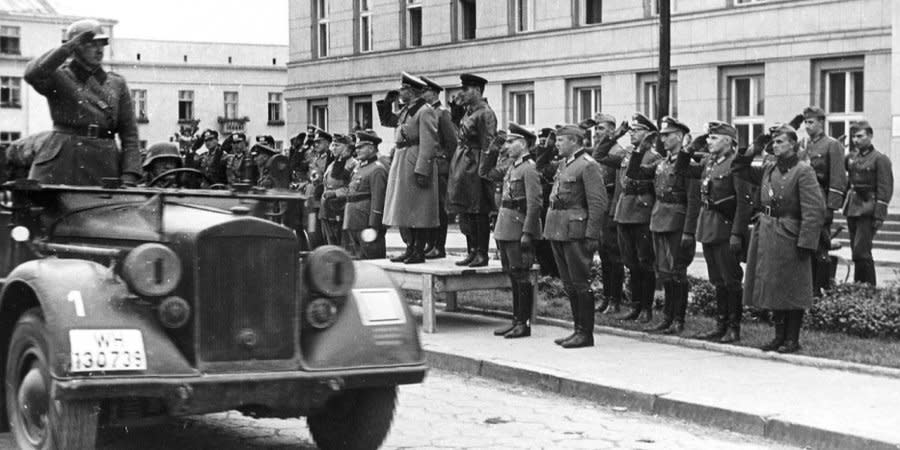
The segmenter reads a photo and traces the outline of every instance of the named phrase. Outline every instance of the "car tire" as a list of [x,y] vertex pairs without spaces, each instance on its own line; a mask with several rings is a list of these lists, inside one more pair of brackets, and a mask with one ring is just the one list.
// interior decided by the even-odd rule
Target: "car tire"
[[392,421],[396,403],[397,387],[395,386],[344,391],[332,397],[323,408],[307,418],[307,422],[314,441],[323,450],[341,449],[350,450],[373,450],[379,448],[388,434]]
[[99,407],[97,401],[54,401],[50,396],[49,349],[45,322],[39,308],[34,308],[25,312],[18,320],[11,338],[5,370],[5,403],[12,433],[19,449],[51,450],[94,449],[96,444]]

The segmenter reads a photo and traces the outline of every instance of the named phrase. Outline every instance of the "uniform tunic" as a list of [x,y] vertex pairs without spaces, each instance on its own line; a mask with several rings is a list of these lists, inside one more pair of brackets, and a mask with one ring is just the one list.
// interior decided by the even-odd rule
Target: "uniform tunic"
[[872,242],[875,234],[874,221],[882,221],[886,219],[888,206],[893,194],[893,176],[891,162],[888,157],[873,148],[869,147],[863,151],[856,152],[848,156],[846,163],[850,186],[844,208],[844,215],[847,219],[851,237],[851,245],[852,259],[856,261],[872,261]]
[[[395,130],[395,146],[387,183],[383,223],[388,226],[416,228],[433,228],[439,225],[438,210],[439,206],[437,169],[434,160],[439,143],[437,131],[438,117],[433,108],[421,98],[412,104],[404,106],[399,115],[399,124]],[[416,182],[415,175],[426,176],[430,182],[428,187],[422,188]]]
[[[385,237],[382,227],[382,221],[388,170],[379,160],[361,161],[353,170],[350,183],[347,190],[347,200],[343,220],[344,237],[347,237],[347,246],[353,255],[361,259],[385,258]],[[360,239],[359,232],[367,228],[372,228],[379,232],[376,241],[368,243],[364,242]]]
[[801,159],[806,159],[814,170],[819,184],[825,197],[827,208],[831,210],[840,209],[844,200],[847,183],[847,176],[844,164],[844,149],[840,142],[833,138],[823,134],[814,139],[810,139],[807,143]]
[[[34,159],[29,177],[45,183],[80,185],[100,185],[104,177],[120,177],[127,174],[137,181],[141,175],[141,158],[139,152],[139,140],[132,99],[124,78],[114,73],[104,71],[100,68],[91,69],[74,59],[68,59],[72,54],[72,46],[64,44],[29,62],[25,71],[25,80],[38,92],[46,97],[54,125],[54,131]],[[117,134],[121,143],[121,152],[117,147],[114,139]]]
[[616,187],[622,162],[627,154],[626,150],[616,143],[604,148],[603,142],[594,149],[594,157],[601,165],[601,173],[608,198],[610,199],[607,211],[603,218],[600,256],[602,261],[614,264],[621,264],[621,253],[619,248],[617,226],[614,219],[616,203],[622,190]]
[[759,204],[763,211],[751,235],[743,297],[746,304],[760,308],[777,310],[790,309],[805,309],[811,307],[813,293],[810,257],[817,247],[820,230],[824,222],[825,202],[813,168],[806,162],[797,162],[796,157],[788,164],[767,163],[762,169],[753,168],[751,174],[752,182],[760,184],[759,195]]
[[534,251],[523,251],[520,240],[525,232],[536,240],[541,234],[542,195],[540,183],[540,177],[530,156],[523,156],[509,165],[502,179],[502,192],[499,210],[494,231],[494,236],[498,243],[502,265],[505,270],[528,270],[534,262]]
[[257,184],[259,176],[259,171],[248,152],[238,152],[240,153],[226,155],[225,161],[227,180],[229,184],[248,182],[253,185]]
[[[652,244],[652,237],[649,230],[650,217],[655,201],[655,196],[651,179],[634,179],[627,176],[627,169],[636,152],[632,151],[624,155],[618,175],[617,185],[619,197],[615,209],[614,220],[617,224],[619,246],[623,262],[631,271],[640,269],[648,272],[653,270],[654,256]],[[647,151],[641,155],[640,166],[651,166],[662,157],[657,152]]]
[[493,208],[492,202],[493,190],[491,184],[482,179],[479,175],[478,170],[482,153],[488,149],[497,132],[497,122],[495,114],[486,101],[482,100],[468,107],[465,116],[461,119],[458,131],[458,146],[451,160],[448,182],[448,194],[447,207],[449,213],[488,214]]

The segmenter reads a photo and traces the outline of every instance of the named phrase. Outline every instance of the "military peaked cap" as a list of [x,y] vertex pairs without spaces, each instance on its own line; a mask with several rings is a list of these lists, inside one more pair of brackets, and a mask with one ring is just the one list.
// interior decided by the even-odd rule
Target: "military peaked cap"
[[510,122],[508,126],[509,133],[507,135],[507,141],[511,138],[516,137],[524,139],[529,146],[533,145],[537,138],[534,133],[518,124]]
[[255,138],[256,143],[259,144],[265,144],[271,147],[275,147],[275,142],[274,138],[270,135],[257,135]]
[[583,138],[585,137],[585,130],[578,125],[574,124],[567,124],[560,127],[556,132],[557,136],[562,136],[566,135],[571,136],[575,136]]
[[466,73],[460,74],[461,86],[471,86],[483,88],[488,82],[485,78],[472,74]]
[[594,117],[594,121],[599,124],[600,123],[609,123],[614,125],[616,124],[616,120],[614,116],[609,114],[599,113],[597,113]]
[[231,142],[246,142],[246,135],[243,133],[238,132],[234,132],[229,136],[231,140]]
[[718,121],[712,121],[707,124],[708,134],[712,134],[728,136],[733,139],[737,139],[737,132],[735,128],[731,125],[727,123]]
[[218,140],[219,135],[217,131],[210,129],[208,129],[204,131],[202,135],[202,139],[205,141],[212,139]]
[[587,118],[579,123],[578,126],[585,130],[592,128],[597,125],[597,122],[590,118]]
[[674,132],[681,132],[685,134],[690,133],[690,128],[686,125],[675,118],[670,116],[665,116],[662,120],[663,127],[658,133],[663,134]]
[[439,84],[433,80],[425,76],[420,76],[419,78],[426,84],[428,89],[438,92],[443,91],[443,87]]
[[332,135],[325,131],[320,129],[319,128],[316,132],[315,136],[314,141],[320,140],[324,140],[330,142],[334,141]]
[[803,109],[803,114],[802,114],[805,119],[812,118],[825,119],[826,115],[825,111],[821,108],[816,106],[810,106]]
[[401,72],[401,87],[409,87],[419,89],[424,89],[428,86],[422,79],[406,72]]
[[362,146],[366,144],[371,144],[377,147],[377,145],[381,143],[382,139],[377,135],[375,131],[371,130],[361,130],[356,132],[357,141],[356,146],[357,148]]
[[658,131],[657,126],[644,115],[641,113],[637,112],[632,115],[632,119],[630,125],[633,129],[637,128],[646,129],[653,131]]
[[556,130],[554,129],[555,128],[545,127],[541,129],[539,134],[537,135],[541,138],[545,138],[550,137],[548,136]]
[[352,139],[350,136],[342,134],[336,133],[333,136],[332,142],[340,144],[350,145],[352,144],[351,139]]
[[264,152],[270,155],[278,154],[279,152],[274,146],[270,146],[264,143],[255,144],[251,150],[251,154],[254,153]]

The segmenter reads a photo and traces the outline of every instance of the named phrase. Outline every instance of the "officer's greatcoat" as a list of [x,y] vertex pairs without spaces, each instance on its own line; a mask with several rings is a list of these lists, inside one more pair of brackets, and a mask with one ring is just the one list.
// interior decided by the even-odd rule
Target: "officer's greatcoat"
[[481,178],[478,171],[482,152],[487,151],[496,134],[497,122],[495,114],[485,101],[481,100],[468,108],[465,116],[461,119],[458,131],[458,147],[452,158],[448,183],[448,212],[452,214],[460,213],[483,214],[489,213],[493,207],[492,202],[493,193],[490,183]]
[[[131,174],[136,181],[141,175],[138,133],[131,95],[123,77],[99,68],[91,69],[74,59],[67,60],[71,55],[71,46],[63,45],[29,62],[25,71],[25,80],[47,99],[54,126],[54,130],[34,159],[29,177],[45,183],[81,185],[100,185],[103,178]],[[114,137],[118,134],[123,150],[118,150]]]
[[599,165],[593,158],[581,150],[572,158],[560,162],[550,199],[550,207],[547,213],[543,235],[545,239],[553,241],[564,241],[581,240],[586,238],[599,239],[601,235],[601,218],[608,206],[608,200]]
[[749,247],[743,298],[747,305],[774,310],[811,308],[813,294],[810,258],[818,245],[819,234],[824,223],[825,201],[813,168],[805,162],[797,162],[795,157],[791,163],[778,165],[769,161],[764,167],[747,169],[753,171],[751,181],[760,185],[758,203],[762,211],[751,235]]
[[[422,98],[411,104],[403,107],[399,114],[399,124],[395,130],[395,147],[387,182],[383,223],[387,226],[418,228],[433,228],[439,225],[438,210],[439,206],[437,169],[434,160],[438,145],[438,117],[433,108]],[[424,188],[418,185],[415,178],[416,174],[427,177],[429,185]]]

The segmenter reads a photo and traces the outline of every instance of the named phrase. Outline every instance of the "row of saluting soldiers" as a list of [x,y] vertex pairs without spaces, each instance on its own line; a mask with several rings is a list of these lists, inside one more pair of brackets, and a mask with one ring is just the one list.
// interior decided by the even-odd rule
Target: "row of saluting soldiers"
[[[514,321],[494,333],[510,338],[530,336],[531,290],[526,274],[541,246],[548,245],[572,308],[575,332],[556,342],[566,349],[593,345],[594,311],[618,312],[623,290],[624,267],[629,268],[632,310],[619,318],[650,323],[655,286],[662,283],[665,293],[664,319],[647,330],[671,334],[683,334],[689,287],[686,272],[700,242],[716,295],[716,328],[694,337],[726,343],[740,340],[740,323],[744,304],[773,311],[775,337],[762,349],[789,353],[798,351],[803,312],[827,284],[830,231],[834,211],[842,208],[848,223],[857,281],[876,283],[871,250],[872,237],[885,220],[893,186],[890,160],[872,147],[872,128],[865,120],[851,124],[850,151],[824,133],[825,111],[809,106],[789,124],[778,124],[756,138],[748,148],[738,148],[737,130],[727,122],[709,121],[701,135],[692,140],[689,127],[674,117],[663,117],[660,128],[640,113],[618,126],[613,116],[600,113],[588,121],[541,130],[539,137],[514,123],[498,133],[495,117],[482,94],[486,79],[468,74],[460,75],[463,89],[446,109],[424,97],[428,91],[439,92],[440,87],[426,78],[403,74],[400,96],[404,106],[396,113],[389,106],[397,96],[390,94],[378,104],[383,124],[396,126],[396,146],[390,169],[384,225],[413,228],[433,226],[436,220],[416,220],[433,200],[423,193],[439,183],[438,159],[449,160],[445,212],[460,215],[460,226],[469,241],[470,255],[458,264],[480,264],[489,232],[487,216],[494,203],[498,208],[494,235],[503,266],[512,280]],[[597,309],[589,284],[590,267],[595,251],[600,254],[604,293]],[[456,130],[456,148],[440,147],[440,116],[447,116]],[[402,215],[391,215],[391,183],[397,189],[418,195],[403,197]],[[420,241],[413,231],[402,262],[420,263]],[[632,148],[622,148],[617,141],[628,133]],[[500,201],[492,201],[495,182],[501,187]],[[808,137],[801,140],[796,130],[802,123]]]

